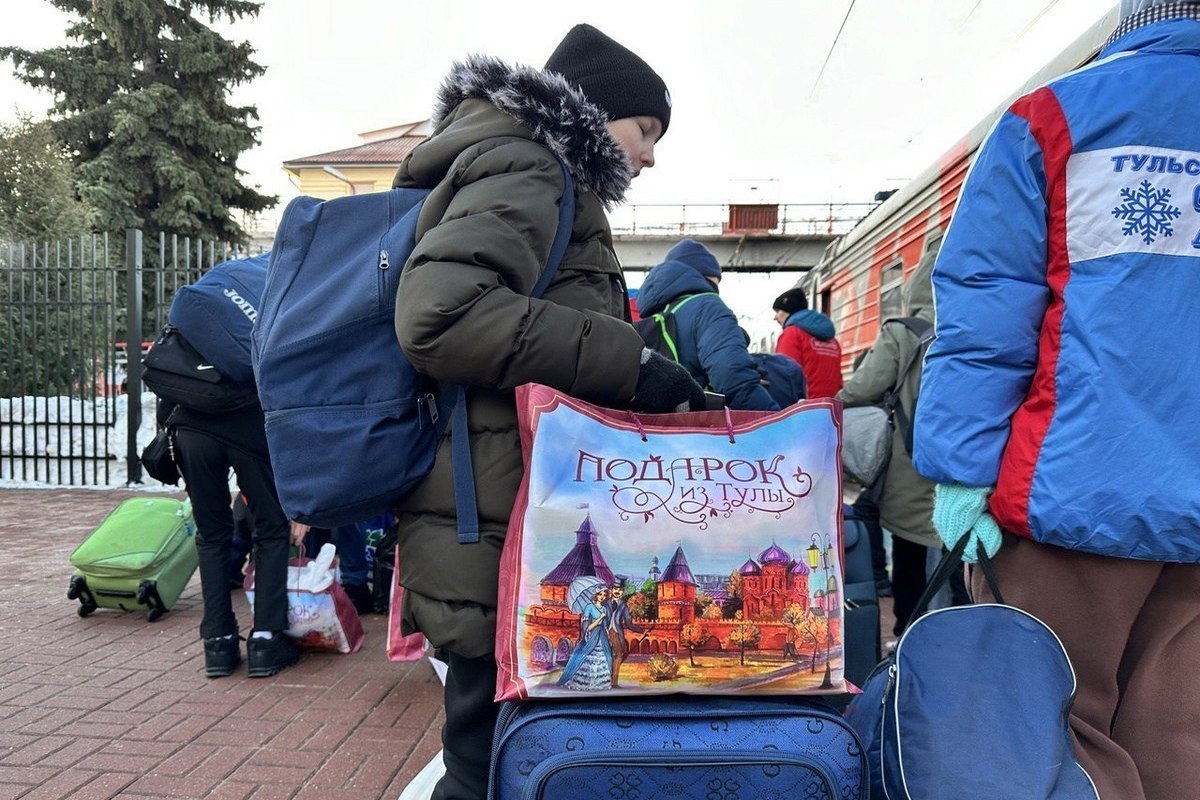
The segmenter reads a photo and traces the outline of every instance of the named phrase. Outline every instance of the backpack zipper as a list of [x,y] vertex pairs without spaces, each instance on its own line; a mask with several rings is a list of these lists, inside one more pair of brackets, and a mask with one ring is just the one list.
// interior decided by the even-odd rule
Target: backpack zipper
[[380,312],[387,310],[387,272],[390,267],[390,256],[385,244],[388,233],[395,224],[396,208],[396,190],[390,190],[387,195],[388,207],[387,226],[379,241],[377,267],[377,293]]

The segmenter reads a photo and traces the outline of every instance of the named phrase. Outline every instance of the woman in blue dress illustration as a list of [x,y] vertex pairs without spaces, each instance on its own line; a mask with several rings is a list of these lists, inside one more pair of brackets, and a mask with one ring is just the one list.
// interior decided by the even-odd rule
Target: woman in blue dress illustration
[[606,630],[606,604],[608,589],[605,583],[595,576],[582,576],[573,580],[568,589],[568,604],[572,611],[580,615],[580,636],[579,641],[568,660],[557,685],[570,689],[584,691],[595,691],[611,688],[612,656]]

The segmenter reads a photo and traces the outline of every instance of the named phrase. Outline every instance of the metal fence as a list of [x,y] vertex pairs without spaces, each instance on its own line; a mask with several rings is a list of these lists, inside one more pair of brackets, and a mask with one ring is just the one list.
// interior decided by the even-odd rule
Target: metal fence
[[0,480],[71,485],[110,485],[122,475],[129,482],[141,480],[137,432],[142,425],[140,357],[164,323],[176,289],[193,281],[214,264],[243,254],[228,245],[163,234],[147,247],[140,230],[128,230],[121,236],[94,234],[56,241],[0,243]]

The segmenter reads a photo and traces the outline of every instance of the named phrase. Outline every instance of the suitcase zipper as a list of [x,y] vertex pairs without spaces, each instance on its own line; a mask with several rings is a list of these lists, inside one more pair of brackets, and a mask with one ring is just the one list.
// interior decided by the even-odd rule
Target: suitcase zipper
[[530,774],[522,790],[521,800],[542,800],[546,782],[557,772],[583,766],[660,766],[668,769],[695,766],[704,767],[717,766],[738,767],[747,765],[776,766],[782,765],[803,767],[816,774],[824,785],[826,796],[832,800],[838,798],[837,785],[828,772],[819,762],[801,755],[792,755],[776,751],[706,750],[684,750],[680,751],[660,751],[652,753],[617,753],[612,751],[571,753],[551,757],[541,762]]

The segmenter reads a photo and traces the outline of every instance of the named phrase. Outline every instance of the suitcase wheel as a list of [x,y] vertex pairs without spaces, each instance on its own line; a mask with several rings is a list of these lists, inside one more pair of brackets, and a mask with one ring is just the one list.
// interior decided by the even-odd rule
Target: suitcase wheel
[[67,593],[67,599],[72,600],[80,598],[82,586],[85,584],[85,578],[81,575],[74,575],[70,580],[69,587]]
[[135,599],[138,604],[148,607],[147,622],[155,622],[168,610],[157,590],[156,582],[152,580],[143,580],[138,588]]
[[80,617],[83,618],[90,616],[97,609],[97,605],[85,604],[81,605],[77,612]]

